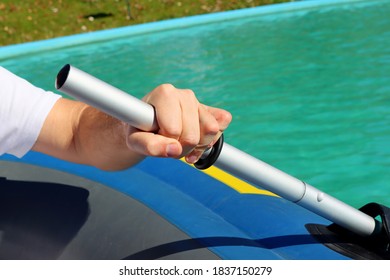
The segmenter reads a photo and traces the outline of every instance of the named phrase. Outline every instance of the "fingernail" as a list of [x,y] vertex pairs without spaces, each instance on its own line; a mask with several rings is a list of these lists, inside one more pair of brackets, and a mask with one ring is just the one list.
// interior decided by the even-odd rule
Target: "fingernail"
[[168,157],[173,157],[177,156],[179,152],[178,153],[178,149],[177,144],[171,143],[172,144],[168,144],[166,148],[166,152]]
[[191,164],[192,164],[196,163],[199,158],[198,156],[194,155],[188,155],[190,156],[186,157],[186,161]]
[[201,157],[204,151],[202,150],[196,150],[196,149],[190,153],[186,158],[186,161],[191,164],[193,164],[197,162]]

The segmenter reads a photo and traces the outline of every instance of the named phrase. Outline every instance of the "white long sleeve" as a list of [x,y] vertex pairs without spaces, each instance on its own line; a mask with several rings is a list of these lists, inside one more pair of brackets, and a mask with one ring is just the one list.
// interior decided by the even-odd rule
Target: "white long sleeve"
[[34,86],[25,80],[15,75],[4,68],[0,67],[0,155],[5,153],[14,155],[18,157],[22,157],[32,148],[36,141],[46,118],[52,108],[56,102],[61,96]]

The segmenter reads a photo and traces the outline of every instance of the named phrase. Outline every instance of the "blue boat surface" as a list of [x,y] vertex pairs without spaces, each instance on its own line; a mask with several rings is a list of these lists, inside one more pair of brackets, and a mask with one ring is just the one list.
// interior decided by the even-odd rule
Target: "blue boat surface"
[[[223,259],[247,259],[342,260],[354,258],[380,259],[384,257],[354,243],[355,239],[339,238],[328,231],[331,222],[258,186],[243,181],[215,167],[201,171],[180,160],[155,158],[148,158],[134,167],[124,171],[108,172],[91,167],[68,162],[35,152],[30,152],[21,159],[6,155],[0,157],[0,259],[204,259],[208,260]],[[168,21],[159,25],[150,24],[130,29],[120,29],[7,47],[0,50],[0,59],[9,58],[23,54],[80,44],[96,40],[106,40],[107,36],[118,37],[131,33],[156,31],[157,27],[167,29],[180,25],[222,20],[226,17],[238,17],[258,13],[257,9],[250,9],[182,20]],[[348,1],[309,1],[283,5],[285,11],[317,5],[331,5]],[[275,13],[275,7],[271,6],[261,11]]]
[[92,167],[70,163],[35,152],[30,152],[21,160],[8,155],[0,157],[0,259],[204,259],[208,260],[223,259],[268,259],[339,260],[353,258],[383,259],[380,255],[366,251],[355,254],[355,249],[339,252],[334,247],[352,246],[350,240],[336,240],[326,246],[308,230],[308,225],[329,226],[330,222],[295,204],[258,187],[253,186],[214,167],[203,172],[179,160],[154,158],[149,158],[129,170],[117,172],[105,172]]
[[2,156],[0,164],[1,190],[1,210],[0,227],[2,234],[0,249],[0,258],[77,259],[255,259],[344,259],[345,257],[326,247],[310,235],[305,225],[311,223],[328,225],[330,222],[284,199],[234,178],[233,186],[221,182],[227,174],[214,168],[206,174],[178,160],[149,158],[133,168],[119,172],[107,172],[63,161],[30,151],[21,161],[8,156]]

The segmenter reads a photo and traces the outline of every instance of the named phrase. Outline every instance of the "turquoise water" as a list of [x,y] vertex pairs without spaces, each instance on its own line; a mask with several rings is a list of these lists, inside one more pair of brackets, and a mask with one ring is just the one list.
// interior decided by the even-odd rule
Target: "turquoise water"
[[70,63],[140,97],[159,84],[168,82],[180,87],[193,89],[202,102],[230,110],[234,118],[232,125],[225,133],[227,142],[324,191],[356,207],[372,201],[390,205],[390,3],[386,1],[369,1],[365,4],[339,5],[299,11],[271,14],[136,36],[42,53],[0,61],[1,65],[10,69],[41,87],[52,90],[56,73],[65,63]]

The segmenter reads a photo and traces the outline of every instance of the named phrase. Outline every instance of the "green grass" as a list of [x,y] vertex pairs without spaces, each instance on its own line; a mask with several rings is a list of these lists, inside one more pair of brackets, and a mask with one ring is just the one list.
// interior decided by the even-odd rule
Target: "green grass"
[[[137,24],[193,15],[259,6],[260,5],[287,2],[290,0],[200,0],[196,1],[190,0],[139,0],[135,1],[117,0],[25,0],[21,1],[9,0],[0,0],[0,45],[5,45],[21,43],[86,32]],[[127,5],[128,1],[130,5],[130,19]]]

